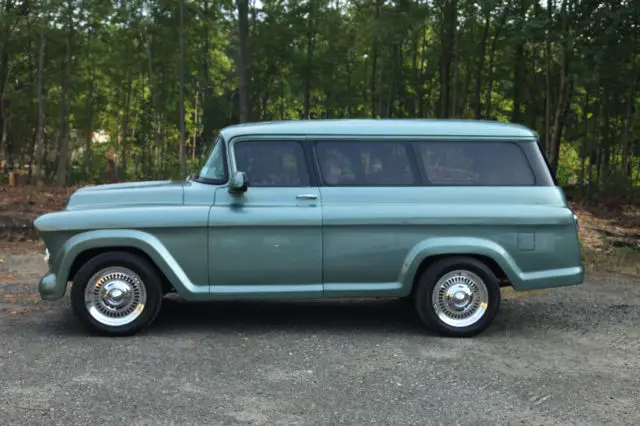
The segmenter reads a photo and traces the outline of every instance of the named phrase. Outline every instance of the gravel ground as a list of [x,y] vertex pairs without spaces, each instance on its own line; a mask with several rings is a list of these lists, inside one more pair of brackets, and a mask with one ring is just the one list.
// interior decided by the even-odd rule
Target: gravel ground
[[0,414],[1,424],[86,424],[90,423],[179,424],[412,424],[627,424],[640,424],[640,281],[629,277],[609,275],[590,276],[584,286],[523,294],[506,291],[500,313],[490,330],[473,339],[445,339],[424,331],[406,304],[395,300],[271,304],[231,303],[186,304],[177,300],[167,300],[156,323],[144,333],[131,338],[113,339],[88,336],[76,322],[69,309],[67,299],[56,302],[38,301],[36,282],[45,269],[40,254],[0,254]]

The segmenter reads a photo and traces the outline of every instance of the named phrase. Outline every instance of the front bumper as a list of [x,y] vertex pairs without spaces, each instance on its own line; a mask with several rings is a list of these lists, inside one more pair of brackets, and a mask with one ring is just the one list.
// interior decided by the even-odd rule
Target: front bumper
[[38,286],[39,291],[41,299],[50,301],[59,299],[64,297],[65,291],[65,285],[59,285],[56,275],[53,273],[48,273],[40,279]]

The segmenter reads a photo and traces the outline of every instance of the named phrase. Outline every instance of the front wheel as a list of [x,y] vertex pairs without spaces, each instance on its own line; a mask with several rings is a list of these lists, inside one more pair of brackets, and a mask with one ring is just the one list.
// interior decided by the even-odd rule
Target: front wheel
[[456,256],[436,261],[425,270],[418,284],[418,288],[414,295],[414,301],[416,309],[422,321],[434,331],[442,335],[456,337],[470,337],[478,334],[486,329],[493,321],[497,314],[500,302],[500,289],[499,280],[491,270],[483,263],[475,258],[464,256]]
[[71,302],[74,313],[89,329],[97,333],[115,336],[133,335],[151,323],[160,311],[163,295],[161,281],[154,267],[145,259],[135,254],[120,252],[108,252],[96,256],[83,265],[75,276],[71,291]]

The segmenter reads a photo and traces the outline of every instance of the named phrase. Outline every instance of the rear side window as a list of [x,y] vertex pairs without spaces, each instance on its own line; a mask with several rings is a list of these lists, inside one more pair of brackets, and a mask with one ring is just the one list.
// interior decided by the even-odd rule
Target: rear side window
[[399,142],[385,142],[346,141],[342,142],[317,142],[316,151],[322,177],[325,184],[331,186],[401,186],[414,185],[418,183],[417,171],[412,166],[406,144]]
[[522,149],[517,144],[510,142],[455,142],[421,142],[415,143],[416,154],[419,162],[427,178],[432,185],[506,186],[531,186],[535,184],[535,176]]
[[310,185],[310,178],[303,149],[299,142],[291,141],[251,141],[234,143],[234,152],[238,171],[246,172],[250,187],[301,187]]

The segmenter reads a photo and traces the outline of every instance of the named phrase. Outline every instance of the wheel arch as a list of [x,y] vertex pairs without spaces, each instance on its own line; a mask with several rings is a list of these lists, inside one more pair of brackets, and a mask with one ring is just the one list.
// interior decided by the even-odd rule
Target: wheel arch
[[504,248],[493,241],[481,238],[461,237],[453,238],[437,238],[426,240],[418,244],[410,251],[402,265],[400,280],[405,290],[406,295],[412,295],[421,276],[428,267],[441,259],[454,256],[466,256],[482,262],[497,276],[500,281],[501,286],[509,286],[521,281],[521,272],[515,262]]
[[148,253],[141,249],[136,247],[123,245],[124,246],[112,246],[89,248],[77,254],[70,267],[69,272],[67,277],[67,281],[73,281],[77,273],[82,266],[91,259],[101,254],[109,252],[122,252],[138,256],[148,262],[154,269],[162,281],[162,286],[164,293],[170,292],[173,286],[165,274]]
[[414,274],[411,286],[411,294],[413,294],[422,275],[428,268],[436,262],[442,259],[452,257],[468,257],[479,261],[486,265],[499,279],[501,287],[505,287],[511,285],[508,277],[502,268],[492,257],[485,255],[474,253],[442,253],[444,254],[431,255],[422,260],[417,269],[415,274]]
[[143,231],[124,229],[110,229],[83,232],[75,235],[67,240],[56,257],[51,269],[55,273],[56,279],[57,295],[65,295],[67,283],[71,281],[82,265],[89,259],[101,253],[116,251],[122,251],[138,255],[146,260],[156,269],[163,281],[163,289],[175,289],[178,294],[187,299],[192,299],[195,295],[208,292],[208,287],[194,285],[168,250],[156,237],[149,233]]

